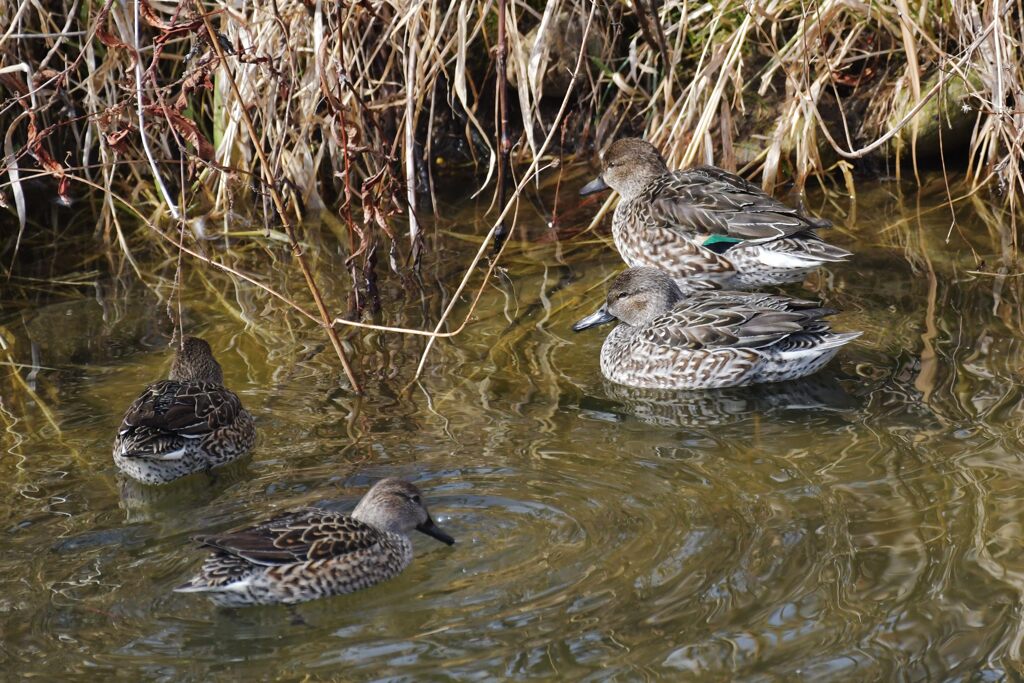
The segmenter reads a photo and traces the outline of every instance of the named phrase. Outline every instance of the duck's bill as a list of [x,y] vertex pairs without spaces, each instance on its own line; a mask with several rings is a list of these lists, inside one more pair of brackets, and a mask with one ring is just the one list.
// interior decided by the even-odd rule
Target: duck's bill
[[572,328],[574,332],[578,332],[593,327],[614,321],[616,318],[607,311],[607,306],[604,305],[594,313],[580,320],[574,324]]
[[442,542],[448,545],[452,545],[455,543],[455,539],[438,527],[430,517],[427,520],[416,527],[417,530]]
[[583,186],[579,191],[579,196],[585,196],[609,189],[609,187],[605,182],[603,178],[599,176],[599,177]]

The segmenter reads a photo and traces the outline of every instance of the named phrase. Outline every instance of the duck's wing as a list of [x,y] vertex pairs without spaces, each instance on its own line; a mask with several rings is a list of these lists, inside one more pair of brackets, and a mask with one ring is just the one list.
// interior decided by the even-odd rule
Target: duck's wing
[[780,311],[797,312],[802,312],[810,319],[817,319],[836,313],[835,309],[824,307],[817,301],[802,299],[786,295],[758,292],[719,290],[697,290],[687,295],[687,301],[696,308],[701,308],[705,306],[716,307],[737,306],[751,308],[760,308]]
[[135,457],[167,459],[180,456],[181,447],[185,440],[202,438],[215,430],[233,424],[243,410],[240,400],[234,393],[217,384],[201,382],[180,382],[172,380],[165,380],[149,385],[127,410],[118,432],[119,447],[127,457]]
[[682,233],[716,241],[739,241],[765,242],[832,225],[827,220],[808,217],[798,210],[779,201],[739,176],[711,166],[702,166],[662,176],[651,189],[649,211],[653,221],[676,229]]
[[236,558],[255,565],[270,566],[333,558],[371,548],[380,543],[384,535],[381,531],[344,514],[310,508],[277,518],[258,525],[222,535],[199,537],[195,539],[202,544],[216,549],[219,554]]
[[733,292],[708,292],[706,296],[692,297],[680,303],[671,311],[655,319],[640,332],[644,340],[659,346],[712,350],[720,348],[759,348],[778,343],[791,335],[806,332],[819,326],[828,326],[820,319],[831,311],[816,306],[813,302],[766,294]]

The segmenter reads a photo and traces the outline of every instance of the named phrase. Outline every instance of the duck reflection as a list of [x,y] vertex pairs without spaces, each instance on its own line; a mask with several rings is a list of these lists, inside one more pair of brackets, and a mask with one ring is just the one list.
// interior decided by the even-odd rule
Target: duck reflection
[[153,486],[141,483],[124,475],[118,477],[118,487],[120,498],[120,507],[125,513],[127,523],[146,522],[162,518],[185,514],[207,505],[219,497],[233,485],[253,478],[249,461],[243,460],[218,468],[216,472],[186,477],[162,486]]
[[604,383],[605,397],[585,396],[580,402],[580,409],[598,418],[617,421],[629,417],[660,427],[703,427],[736,424],[756,416],[781,415],[791,413],[834,414],[855,412],[862,407],[862,399],[850,394],[836,376],[829,374],[821,374],[788,382],[700,391],[641,389],[608,382]]

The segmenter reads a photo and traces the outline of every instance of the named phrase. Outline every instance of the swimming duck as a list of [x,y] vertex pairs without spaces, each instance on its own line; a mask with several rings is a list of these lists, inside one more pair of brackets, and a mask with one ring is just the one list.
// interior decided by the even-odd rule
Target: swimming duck
[[168,379],[149,385],[127,410],[114,443],[113,455],[116,466],[129,476],[146,484],[163,484],[192,473],[209,470],[235,460],[247,453],[255,443],[255,428],[251,415],[244,409],[238,396],[223,386],[223,372],[206,341],[197,337],[186,336],[175,356]]
[[659,389],[707,389],[795,379],[816,372],[834,356],[840,347],[859,336],[860,332],[836,334],[822,318],[833,312],[813,302],[772,294],[710,290],[693,291],[685,294],[667,273],[652,267],[633,267],[618,275],[610,286],[605,305],[573,326],[575,332],[608,322],[620,321],[603,342],[600,357],[601,372],[611,381],[630,386]]
[[845,260],[851,253],[822,241],[814,231],[832,225],[828,220],[810,217],[776,200],[741,177],[710,165],[672,173],[655,147],[642,139],[627,138],[614,141],[601,157],[601,175],[580,190],[581,196],[611,188],[622,197],[614,213],[612,229],[614,242],[627,266],[657,266],[676,278],[707,278],[728,289],[749,289],[803,280],[806,275],[823,264]]
[[364,495],[351,515],[314,508],[303,509],[242,530],[219,536],[202,537],[195,540],[214,549],[197,576],[174,591],[205,593],[216,605],[227,606],[293,604],[329,596],[350,593],[390,579],[401,572],[412,561],[413,549],[408,533],[415,529],[451,546],[456,541],[433,522],[418,487],[393,477],[378,482]]

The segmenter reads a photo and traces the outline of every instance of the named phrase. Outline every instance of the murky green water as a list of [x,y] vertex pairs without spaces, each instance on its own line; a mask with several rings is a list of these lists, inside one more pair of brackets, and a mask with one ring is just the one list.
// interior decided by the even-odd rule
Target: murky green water
[[[892,183],[863,188],[856,213],[844,219],[845,200],[822,210],[840,225],[833,239],[859,255],[809,288],[838,309],[837,328],[866,332],[820,375],[804,383],[714,393],[672,394],[625,390],[602,381],[596,359],[604,331],[572,335],[568,326],[599,301],[604,281],[620,267],[614,252],[590,234],[559,240],[525,203],[515,240],[463,336],[436,344],[421,381],[403,393],[423,349],[424,339],[372,334],[352,344],[368,390],[361,400],[343,389],[336,360],[320,332],[254,288],[215,273],[188,270],[183,297],[189,330],[211,339],[231,386],[258,418],[259,444],[246,464],[158,489],[129,485],[116,474],[109,450],[120,415],[138,390],[168,371],[166,307],[141,287],[104,280],[99,288],[70,288],[64,300],[4,315],[5,339],[15,359],[42,367],[19,370],[46,410],[9,378],[4,383],[0,518],[6,539],[0,561],[0,652],[6,677],[120,676],[150,680],[299,679],[669,678],[703,680],[999,680],[1022,672],[1024,585],[1020,279],[967,273],[1002,266],[998,224],[985,225],[969,201],[961,204],[952,236],[940,178],[918,195],[900,196]],[[187,540],[326,498],[351,507],[370,483],[385,475],[413,478],[425,489],[438,521],[459,540],[453,548],[416,537],[417,558],[404,575],[366,592],[299,606],[300,621],[287,608],[216,609],[201,598],[170,593],[205,555]],[[448,249],[424,269],[423,285],[382,277],[383,321],[430,328],[459,279],[466,256]],[[347,290],[338,249],[329,242],[312,251],[335,309]],[[441,228],[462,234],[482,232],[483,219],[446,208]],[[299,279],[278,277],[273,283],[305,302]],[[572,214],[563,218],[564,237],[575,228]]]

